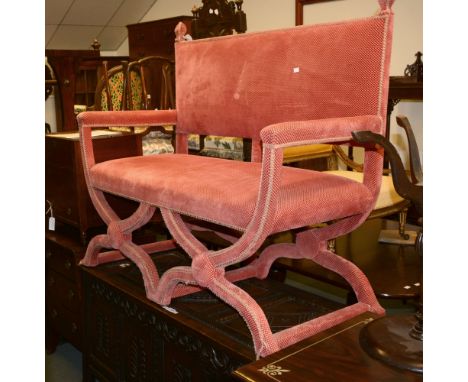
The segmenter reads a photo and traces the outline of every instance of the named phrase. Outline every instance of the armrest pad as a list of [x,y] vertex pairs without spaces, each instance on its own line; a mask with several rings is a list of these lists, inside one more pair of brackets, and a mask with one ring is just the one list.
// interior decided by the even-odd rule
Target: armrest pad
[[352,139],[351,131],[366,130],[378,133],[382,133],[383,123],[381,117],[374,115],[363,115],[365,116],[333,118],[303,121],[295,121],[279,123],[267,126],[261,130],[261,137],[264,145],[273,145],[277,147],[282,147],[320,143],[346,142]]
[[175,110],[140,110],[138,111],[99,111],[85,112],[78,114],[77,119],[79,128],[81,148],[85,175],[86,178],[88,171],[95,163],[94,152],[92,142],[91,129],[97,127],[122,126],[152,126],[176,124],[177,118],[177,114]]
[[85,112],[78,114],[77,119],[80,129],[82,126],[91,127],[125,126],[143,126],[176,124],[177,120],[177,114],[176,110],[140,110],[136,111],[103,111]]

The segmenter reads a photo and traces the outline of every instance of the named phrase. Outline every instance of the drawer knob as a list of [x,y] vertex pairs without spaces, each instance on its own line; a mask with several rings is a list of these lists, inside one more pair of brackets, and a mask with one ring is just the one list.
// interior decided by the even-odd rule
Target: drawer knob
[[72,322],[71,327],[71,329],[72,333],[76,333],[78,329],[78,328],[77,324],[74,322]]
[[65,262],[65,268],[68,270],[70,270],[72,265],[71,261],[69,260]]
[[72,300],[73,299],[75,295],[74,291],[70,289],[71,290],[69,290],[67,295],[69,300]]
[[58,313],[56,309],[52,309],[51,313],[51,317],[55,319],[58,315]]
[[50,249],[46,249],[46,258],[47,260],[51,258],[52,256],[52,251]]
[[69,217],[72,213],[72,210],[69,206],[69,208],[67,208],[66,213]]

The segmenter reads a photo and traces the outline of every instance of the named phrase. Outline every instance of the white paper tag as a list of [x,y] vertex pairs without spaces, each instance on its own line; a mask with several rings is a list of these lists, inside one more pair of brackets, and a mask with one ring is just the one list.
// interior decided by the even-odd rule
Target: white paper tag
[[54,231],[55,231],[55,219],[54,217],[50,217],[49,220],[49,230]]
[[175,309],[168,306],[163,306],[164,309],[174,314],[178,314],[178,311]]

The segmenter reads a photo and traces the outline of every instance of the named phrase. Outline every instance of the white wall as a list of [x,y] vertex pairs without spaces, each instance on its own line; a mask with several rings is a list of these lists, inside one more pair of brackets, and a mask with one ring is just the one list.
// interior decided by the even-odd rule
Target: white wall
[[[394,31],[390,74],[394,76],[403,75],[406,66],[416,60],[415,53],[419,51],[423,52],[423,0],[398,0],[394,2],[393,10],[395,14]],[[363,17],[376,13],[379,9],[378,2],[374,0],[342,0],[304,6],[304,24],[311,24],[321,22],[326,22]],[[408,117],[413,126],[422,161],[423,151],[423,123],[422,102],[412,101],[401,101],[394,109],[390,126],[391,140],[398,150],[406,166],[408,166],[407,144],[404,132],[396,123],[395,116],[402,113]]]
[[[390,75],[403,75],[406,65],[414,63],[416,51],[423,51],[423,0],[396,0],[393,8],[395,15],[394,35],[391,66]],[[243,8],[247,15],[247,33],[257,31],[295,26],[295,0],[244,0]],[[340,0],[304,6],[304,24],[308,24],[369,16],[377,12],[379,8],[377,0]],[[422,132],[423,119],[421,102],[402,102],[396,105],[392,115],[391,130],[391,140],[397,147],[406,164],[407,160],[407,148],[402,129],[397,126],[394,117],[398,114],[406,114],[413,126],[422,158],[423,145]],[[201,4],[201,1],[187,0],[158,0],[141,21],[147,21],[183,15],[191,15],[191,9],[194,4]],[[116,53],[118,55],[128,55],[128,41],[125,41]]]

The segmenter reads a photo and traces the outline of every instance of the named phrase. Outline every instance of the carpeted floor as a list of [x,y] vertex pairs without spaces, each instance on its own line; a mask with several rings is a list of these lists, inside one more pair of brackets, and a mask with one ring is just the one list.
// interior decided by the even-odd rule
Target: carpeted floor
[[65,342],[56,347],[56,351],[52,354],[46,354],[45,359],[45,382],[82,382],[82,355],[77,349],[67,342]]

